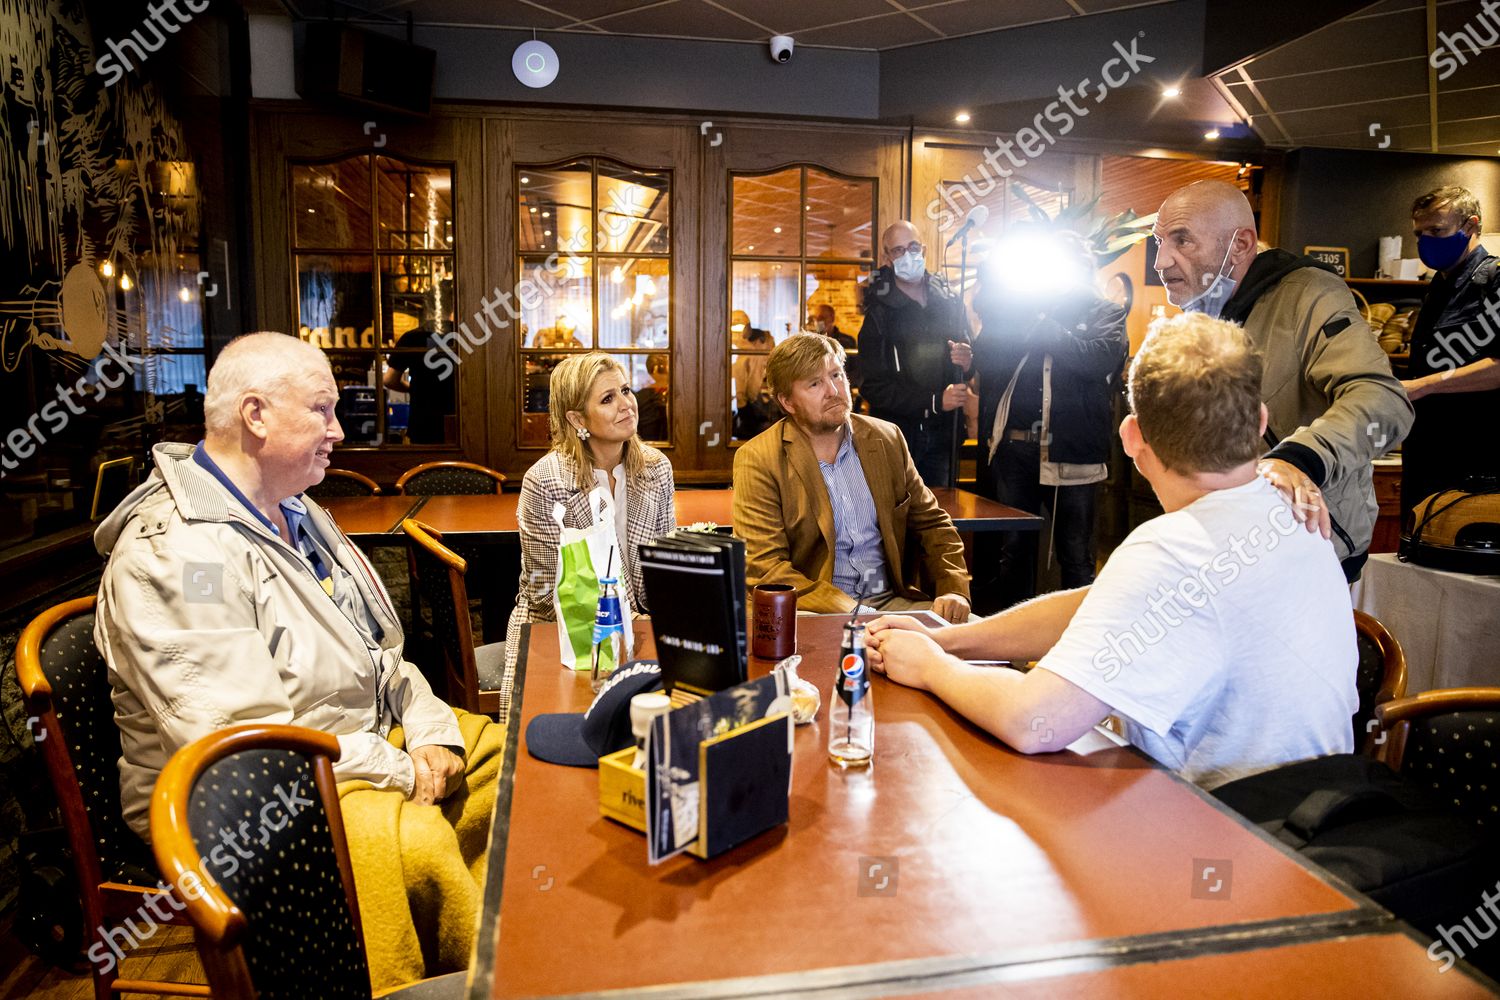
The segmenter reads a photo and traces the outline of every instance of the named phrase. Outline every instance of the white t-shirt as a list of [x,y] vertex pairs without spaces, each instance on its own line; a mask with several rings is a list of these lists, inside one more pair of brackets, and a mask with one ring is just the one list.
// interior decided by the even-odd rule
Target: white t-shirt
[[1331,543],[1299,524],[1274,487],[1258,476],[1248,484],[1214,492],[1138,527],[1111,556],[1059,641],[1038,664],[1082,688],[1125,717],[1127,739],[1163,764],[1206,789],[1287,762],[1352,750],[1351,716],[1357,710],[1356,669],[1358,655],[1348,586]]

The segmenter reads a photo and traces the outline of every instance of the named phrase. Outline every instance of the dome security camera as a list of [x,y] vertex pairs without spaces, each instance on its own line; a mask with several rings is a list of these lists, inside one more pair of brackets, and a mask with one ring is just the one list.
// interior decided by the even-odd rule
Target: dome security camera
[[794,39],[788,35],[774,35],[769,41],[770,54],[777,63],[787,63],[792,56],[794,47]]

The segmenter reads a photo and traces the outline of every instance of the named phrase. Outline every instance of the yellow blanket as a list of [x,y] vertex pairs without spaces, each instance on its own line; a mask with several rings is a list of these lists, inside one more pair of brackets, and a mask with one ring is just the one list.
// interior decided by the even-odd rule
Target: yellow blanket
[[[399,793],[375,789],[362,780],[339,784],[340,803],[354,875],[373,990],[377,992],[429,976],[467,968],[473,946],[485,871],[489,833],[507,729],[487,717],[455,710],[465,743],[465,782],[459,791],[438,805],[414,806]],[[403,732],[398,727],[388,737],[397,748],[404,748]]]

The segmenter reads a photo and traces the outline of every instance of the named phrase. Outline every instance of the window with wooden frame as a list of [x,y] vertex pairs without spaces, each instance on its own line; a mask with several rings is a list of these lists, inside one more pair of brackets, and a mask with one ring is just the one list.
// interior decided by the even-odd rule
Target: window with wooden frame
[[518,443],[523,448],[547,448],[551,372],[567,355],[596,350],[608,352],[626,367],[640,407],[639,437],[654,444],[670,445],[671,360],[673,356],[671,219],[672,173],[668,169],[640,168],[602,157],[588,156],[548,165],[524,165],[515,167],[517,199],[517,290],[520,384]]
[[436,337],[455,330],[455,250],[453,220],[454,166],[422,163],[386,155],[362,154],[327,161],[290,163],[293,296],[299,336],[327,352],[340,393],[338,414],[346,436],[345,446],[449,445],[458,443],[456,379]]
[[764,380],[767,357],[773,347],[794,332],[815,327],[815,312],[824,304],[832,308],[835,323],[825,332],[855,338],[862,322],[862,294],[874,263],[877,184],[874,178],[844,176],[812,165],[797,165],[766,173],[731,173],[729,300],[729,405],[734,441],[748,440],[782,415]]

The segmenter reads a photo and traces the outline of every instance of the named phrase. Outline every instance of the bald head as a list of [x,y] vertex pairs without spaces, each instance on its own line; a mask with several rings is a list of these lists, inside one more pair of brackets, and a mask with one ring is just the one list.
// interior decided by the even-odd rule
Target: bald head
[[1245,195],[1231,183],[1202,179],[1173,192],[1161,206],[1152,234],[1159,241],[1155,267],[1166,286],[1169,302],[1182,307],[1204,292],[1220,274],[1240,282],[1258,253],[1255,216]]
[[1161,213],[1185,214],[1203,226],[1210,226],[1226,235],[1234,228],[1248,228],[1254,233],[1256,224],[1252,209],[1244,193],[1232,184],[1219,180],[1200,180],[1185,186],[1172,193],[1161,206]]
[[900,255],[892,252],[903,248],[908,248],[913,244],[920,244],[920,238],[914,225],[908,220],[899,220],[884,228],[881,238],[881,254],[883,262],[889,265]]

